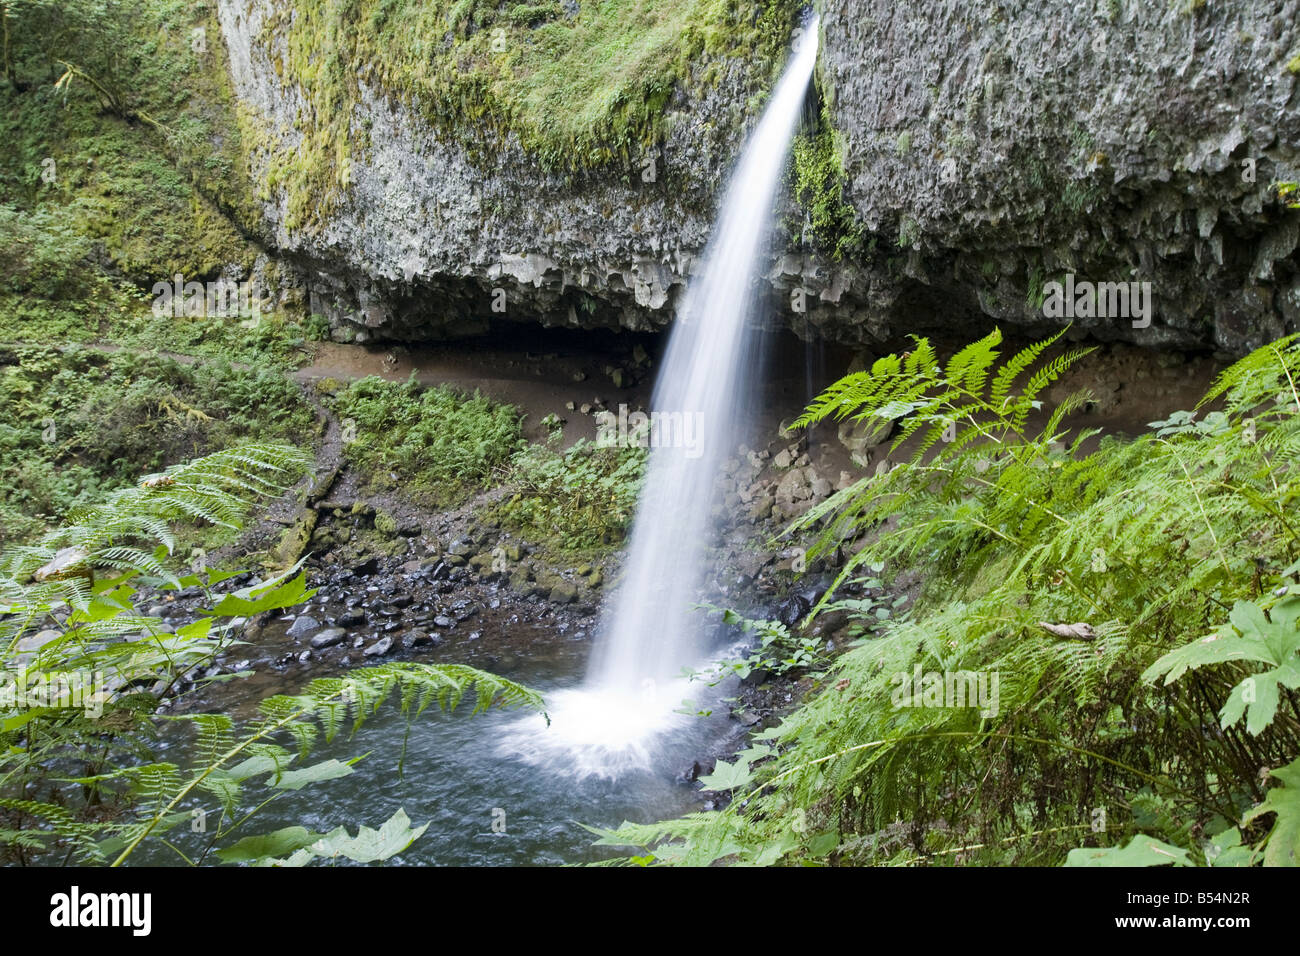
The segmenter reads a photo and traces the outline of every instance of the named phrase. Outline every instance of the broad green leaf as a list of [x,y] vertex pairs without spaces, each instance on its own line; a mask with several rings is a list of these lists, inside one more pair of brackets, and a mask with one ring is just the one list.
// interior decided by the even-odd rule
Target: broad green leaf
[[708,789],[718,791],[729,790],[748,785],[752,779],[752,774],[747,764],[743,760],[729,765],[726,761],[718,760],[713,773],[709,775],[699,777],[700,782]]
[[1231,827],[1211,839],[1205,851],[1209,866],[1227,868],[1252,866],[1256,856],[1249,846],[1242,846],[1240,830],[1235,827]]
[[1071,867],[1146,867],[1172,865],[1189,867],[1188,850],[1171,845],[1150,836],[1137,835],[1124,848],[1078,848],[1070,851],[1064,865]]
[[186,624],[176,630],[177,635],[187,638],[195,639],[199,639],[207,637],[211,629],[212,623],[212,618],[208,617],[202,617]]
[[271,755],[258,755],[246,759],[228,770],[226,774],[235,781],[242,781],[255,776],[274,773],[280,770],[294,759],[291,755],[285,757],[283,761],[278,762]]
[[217,851],[216,856],[224,862],[230,863],[249,862],[281,857],[299,850],[321,838],[320,834],[313,833],[300,826],[293,826],[265,834],[245,837],[230,847]]
[[1246,813],[1243,819],[1243,825],[1266,813],[1276,813],[1276,818],[1264,850],[1264,866],[1300,866],[1300,758],[1284,767],[1273,770],[1270,775],[1283,782],[1283,786],[1270,789],[1267,793],[1264,801]]
[[237,593],[224,595],[222,599],[210,613],[217,616],[240,617],[248,617],[270,610],[294,606],[310,598],[317,592],[313,589],[309,591],[306,586],[306,574],[302,573],[286,583],[260,588],[246,597]]
[[404,810],[399,809],[378,831],[362,826],[356,837],[350,837],[345,827],[340,827],[312,843],[307,849],[315,856],[326,858],[345,857],[356,862],[366,863],[383,861],[405,850],[428,829],[429,823],[413,829]]
[[277,781],[272,784],[276,789],[287,790],[298,790],[310,784],[320,781],[334,779],[349,775],[354,772],[351,762],[343,763],[335,759],[330,759],[309,767],[283,772]]

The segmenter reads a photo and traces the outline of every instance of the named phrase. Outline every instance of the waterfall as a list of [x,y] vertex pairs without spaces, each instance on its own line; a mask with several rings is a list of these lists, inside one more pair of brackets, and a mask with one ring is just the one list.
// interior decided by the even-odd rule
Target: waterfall
[[709,571],[707,553],[723,463],[735,451],[759,370],[753,367],[755,286],[766,257],[776,195],[817,55],[817,22],[815,17],[799,34],[790,60],[732,175],[703,263],[682,299],[650,404],[655,431],[622,576],[600,629],[584,687],[554,695],[548,703],[554,722],[548,733],[512,735],[503,749],[529,758],[557,746],[570,751],[571,766],[581,774],[610,774],[649,762],[653,740],[684,718],[673,710],[689,692],[679,676],[684,667],[701,666],[708,652],[704,615],[692,607]]

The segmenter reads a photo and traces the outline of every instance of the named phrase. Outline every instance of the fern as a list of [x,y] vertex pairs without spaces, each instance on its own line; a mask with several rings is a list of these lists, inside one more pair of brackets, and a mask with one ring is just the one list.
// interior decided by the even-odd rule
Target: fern
[[[1300,581],[1300,541],[1293,515],[1300,487],[1293,450],[1300,446],[1300,406],[1292,389],[1300,364],[1296,337],[1262,348],[1224,372],[1203,401],[1223,404],[1214,427],[1186,427],[1125,442],[1064,430],[1068,416],[1087,400],[1080,392],[1038,415],[1041,396],[1086,350],[1051,354],[1049,339],[1000,361],[996,333],[958,352],[941,371],[923,339],[908,356],[890,356],[830,387],[809,406],[799,423],[854,419],[893,422],[898,466],[866,477],[809,511],[789,529],[817,534],[810,556],[839,562],[835,581],[809,617],[847,606],[840,590],[868,567],[920,583],[909,614],[882,622],[866,615],[855,622],[861,640],[832,665],[818,692],[763,738],[777,753],[753,766],[754,785],[719,813],[603,832],[602,842],[635,846],[637,862],[1063,862],[1085,833],[1096,846],[1122,845],[1138,833],[1188,851],[1192,861],[1278,859],[1258,850],[1271,840],[1266,811],[1245,817],[1267,797],[1257,771],[1294,760],[1300,748],[1293,665],[1276,638],[1247,665],[1235,646],[1215,664],[1197,642],[1238,602],[1282,606],[1272,594]],[[893,706],[894,677],[922,672],[968,671],[1000,675],[1000,705],[994,717],[969,708]],[[1182,655],[1199,665],[1170,684],[1153,685]],[[1276,832],[1292,834],[1291,803],[1278,797],[1267,805],[1288,808]],[[1078,623],[1083,639],[1064,639],[1045,627]],[[1202,846],[1189,837],[1194,823],[1219,842]],[[1090,816],[1099,807],[1109,812],[1102,828]],[[935,429],[954,421],[948,442]]]

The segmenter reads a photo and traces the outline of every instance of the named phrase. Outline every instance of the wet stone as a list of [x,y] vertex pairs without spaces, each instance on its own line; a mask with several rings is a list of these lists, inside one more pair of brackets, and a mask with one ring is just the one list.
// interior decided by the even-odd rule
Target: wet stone
[[393,648],[393,639],[390,637],[386,637],[364,649],[363,654],[366,657],[379,657],[388,654]]
[[306,614],[300,616],[291,624],[286,633],[290,638],[298,638],[303,637],[319,629],[322,626],[318,620]]
[[346,637],[346,632],[343,628],[338,627],[325,630],[313,637],[311,641],[311,647],[318,649],[327,648],[342,643]]

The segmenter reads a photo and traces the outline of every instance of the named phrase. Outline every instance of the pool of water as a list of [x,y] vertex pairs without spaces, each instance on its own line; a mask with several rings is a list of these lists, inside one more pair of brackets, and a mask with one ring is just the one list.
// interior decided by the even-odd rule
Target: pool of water
[[[595,837],[582,824],[613,828],[623,821],[650,822],[705,808],[699,785],[688,780],[693,762],[739,738],[744,729],[728,715],[726,684],[713,689],[698,683],[685,685],[694,711],[713,710],[709,716],[675,715],[664,722],[662,735],[644,742],[638,759],[612,764],[618,773],[595,773],[589,751],[551,744],[550,732],[570,738],[602,737],[601,728],[589,722],[608,718],[611,712],[572,706],[586,665],[589,643],[541,627],[504,629],[509,641],[460,641],[437,649],[434,659],[491,668],[542,693],[557,717],[549,729],[542,718],[520,710],[496,710],[472,716],[467,705],[450,714],[429,712],[408,722],[395,706],[385,707],[350,738],[343,736],[314,750],[308,762],[368,754],[351,775],[283,795],[219,845],[228,846],[240,837],[298,824],[322,833],[344,824],[352,833],[361,824],[376,828],[402,807],[415,825],[430,824],[422,838],[389,865],[553,865],[597,860],[630,852],[592,846]],[[257,679],[228,684],[211,692],[224,712],[249,715],[257,699],[284,687],[287,676],[261,667]],[[162,745],[161,758],[182,762],[191,745],[191,730],[175,724]],[[172,864],[180,861],[171,850],[153,841],[134,855],[134,864]],[[168,837],[187,855],[199,854],[210,838],[182,827]],[[630,712],[645,704],[628,700]]]

